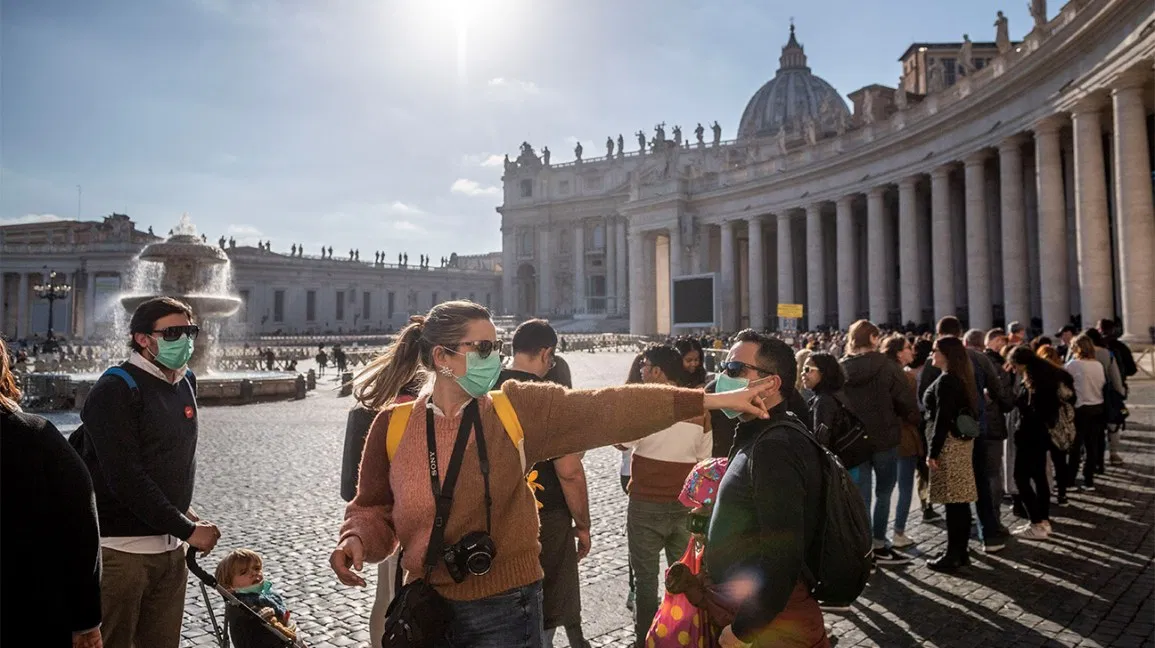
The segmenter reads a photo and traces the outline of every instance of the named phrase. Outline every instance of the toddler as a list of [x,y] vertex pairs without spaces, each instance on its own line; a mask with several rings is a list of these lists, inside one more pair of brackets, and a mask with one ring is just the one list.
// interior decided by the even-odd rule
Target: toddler
[[[264,579],[263,562],[259,554],[249,549],[238,549],[229,553],[217,566],[215,574],[218,584],[230,591],[237,599],[279,630],[290,640],[296,638],[296,627],[289,623],[290,614],[280,594],[273,591],[270,582]],[[225,617],[235,648],[270,648],[284,646],[285,640],[280,639],[259,621],[233,603],[227,606]]]

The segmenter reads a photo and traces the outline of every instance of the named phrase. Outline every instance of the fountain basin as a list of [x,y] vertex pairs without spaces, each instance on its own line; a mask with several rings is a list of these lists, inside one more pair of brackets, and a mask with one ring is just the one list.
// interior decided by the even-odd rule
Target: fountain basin
[[[271,372],[242,371],[238,372],[212,372],[204,376],[197,376],[197,405],[239,405],[267,401],[297,399],[303,397],[301,386],[305,379],[301,374],[286,372]],[[57,374],[59,378],[69,384],[55,387],[56,394],[71,392],[72,396],[71,408],[81,409],[88,395],[101,374]],[[69,403],[60,403],[67,407]]]
[[[191,295],[169,295],[187,304],[192,308],[194,317],[197,321],[211,317],[227,317],[237,312],[243,301],[238,297],[223,295],[189,294]],[[143,295],[131,294],[120,297],[120,303],[130,314],[142,303],[156,297],[156,295]]]

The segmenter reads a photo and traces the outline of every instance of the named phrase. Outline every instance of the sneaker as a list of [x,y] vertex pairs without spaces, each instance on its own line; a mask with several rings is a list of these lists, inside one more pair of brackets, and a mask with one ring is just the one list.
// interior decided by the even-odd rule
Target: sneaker
[[1047,533],[1049,534],[1053,531],[1051,522],[1049,520],[1045,520],[1039,523],[1044,526]]
[[1017,534],[1020,539],[1027,540],[1045,540],[1049,537],[1049,533],[1046,527],[1043,523],[1038,523],[1031,525]]
[[1085,484],[1081,489],[1088,492],[1092,492],[1096,490],[1096,487],[1092,484]]
[[916,543],[902,532],[896,532],[893,534],[892,545],[895,548],[903,548],[911,546]]
[[892,548],[875,548],[873,551],[874,560],[879,565],[904,565],[911,562],[911,557],[901,553],[897,552]]
[[1006,537],[1000,534],[993,537],[987,538],[983,540],[984,553],[995,553],[1005,548],[1006,544]]
[[928,505],[923,511],[922,517],[924,522],[938,520],[942,518],[942,515],[934,509],[932,505]]
[[1109,461],[1112,466],[1122,466],[1125,462],[1122,457],[1117,455],[1111,456]]
[[1066,495],[1059,495],[1056,500],[1056,506],[1064,506],[1068,505],[1069,501]]
[[634,591],[630,591],[627,598],[626,605],[627,609],[632,612],[635,610],[636,593]]

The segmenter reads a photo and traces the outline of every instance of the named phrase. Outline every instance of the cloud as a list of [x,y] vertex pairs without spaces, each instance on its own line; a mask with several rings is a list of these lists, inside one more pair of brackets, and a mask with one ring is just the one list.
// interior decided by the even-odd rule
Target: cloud
[[425,213],[423,210],[415,206],[404,203],[400,201],[394,201],[394,202],[386,206],[385,209],[388,213],[398,215],[420,215]]
[[23,216],[8,218],[0,218],[0,226],[11,225],[19,225],[54,222],[68,220],[52,214],[27,214]]
[[534,82],[502,77],[497,77],[487,81],[488,94],[495,99],[509,101],[521,101],[541,94],[541,90]]
[[500,188],[492,186],[482,186],[477,181],[466,179],[458,179],[452,185],[450,191],[472,197],[483,196],[496,196],[500,194]]
[[252,225],[243,224],[239,225],[232,224],[228,226],[228,234],[234,236],[261,236],[262,234],[260,229]]
[[400,221],[395,221],[393,224],[394,229],[404,232],[411,233],[423,233],[425,229],[409,221],[402,220]]
[[504,161],[504,157],[494,154],[492,154],[479,163],[481,167],[501,167]]

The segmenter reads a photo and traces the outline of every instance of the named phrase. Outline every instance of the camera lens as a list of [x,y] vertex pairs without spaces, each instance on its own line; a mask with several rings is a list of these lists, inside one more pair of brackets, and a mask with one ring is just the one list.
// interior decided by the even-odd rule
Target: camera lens
[[480,576],[489,572],[492,564],[492,555],[482,551],[477,551],[469,555],[466,561],[466,566],[470,573]]

